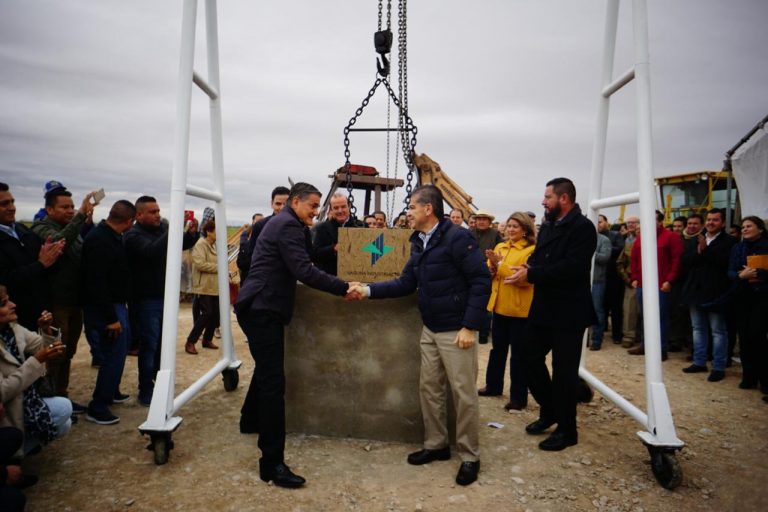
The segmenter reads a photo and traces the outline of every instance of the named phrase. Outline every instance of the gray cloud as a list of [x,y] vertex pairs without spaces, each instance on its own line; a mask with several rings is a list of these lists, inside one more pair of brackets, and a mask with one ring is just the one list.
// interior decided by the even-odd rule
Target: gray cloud
[[[410,112],[419,129],[418,151],[429,153],[481,205],[501,216],[515,209],[537,209],[544,182],[555,175],[573,176],[584,198],[588,180],[600,76],[604,2],[423,0],[409,3],[409,62]],[[116,1],[70,2],[33,0],[0,3],[0,174],[13,186],[21,217],[30,218],[42,200],[42,183],[56,177],[77,193],[104,186],[110,200],[152,193],[167,207],[173,161],[181,13],[180,2]],[[255,210],[267,212],[269,191],[290,177],[329,188],[328,174],[343,163],[342,129],[373,82],[375,69],[371,37],[375,28],[375,2],[254,2],[226,0],[219,10],[225,161],[229,223],[246,221]],[[757,0],[649,1],[656,175],[720,168],[723,153],[768,112],[766,37],[767,2]],[[635,190],[634,88],[632,84],[613,101],[606,166],[605,194]],[[207,102],[197,92],[194,96],[189,175],[194,183],[211,186]],[[375,165],[385,174],[385,137],[356,133],[352,140],[353,162]],[[622,3],[615,73],[621,73],[633,63],[629,2]],[[359,125],[380,126],[386,123],[386,104],[377,96]],[[199,22],[196,69],[205,77],[204,26]],[[190,199],[189,206],[201,211],[205,202]]]

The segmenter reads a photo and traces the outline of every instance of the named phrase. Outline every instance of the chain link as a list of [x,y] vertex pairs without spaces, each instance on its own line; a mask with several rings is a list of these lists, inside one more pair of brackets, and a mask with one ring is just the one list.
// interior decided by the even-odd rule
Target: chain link
[[381,31],[382,29],[382,18],[383,0],[379,0],[378,3],[378,29],[376,30]]
[[349,136],[350,130],[355,124],[365,108],[369,103],[375,92],[384,79],[377,77],[373,85],[366,96],[362,101],[361,106],[357,108],[354,116],[349,121],[343,131],[344,135],[344,147],[346,182],[346,186],[348,194],[348,198],[350,205],[350,212],[353,217],[356,216],[357,209],[354,203],[353,189],[351,179],[351,166],[350,159],[351,153],[349,148],[350,144]]

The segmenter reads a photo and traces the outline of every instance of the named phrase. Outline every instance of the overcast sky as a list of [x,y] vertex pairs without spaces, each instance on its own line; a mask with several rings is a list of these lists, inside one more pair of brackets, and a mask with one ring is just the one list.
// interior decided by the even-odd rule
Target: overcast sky
[[[527,0],[412,0],[408,6],[409,111],[419,130],[417,151],[427,153],[474,198],[475,204],[503,217],[516,210],[539,211],[545,181],[560,174],[573,178],[586,201],[600,77],[605,1]],[[167,215],[173,157],[182,2],[149,0],[4,0],[0,2],[0,181],[9,182],[18,204],[18,219],[30,219],[42,202],[42,185],[49,179],[59,179],[79,198],[88,190],[104,187],[108,203],[150,193],[158,198]],[[329,173],[343,164],[342,130],[375,79],[375,54],[371,45],[377,10],[375,0],[270,1],[223,0],[219,8],[221,83],[228,224],[241,223],[256,211],[268,213],[270,189],[291,179],[313,183],[325,193],[330,187]],[[648,0],[656,176],[722,167],[723,153],[768,113],[768,3],[764,0]],[[613,99],[604,192],[609,195],[637,190],[634,117],[635,86],[630,85]],[[211,187],[207,97],[195,89],[189,174],[192,183]],[[386,137],[382,134],[352,134],[352,163],[373,165],[386,174]],[[632,66],[631,2],[624,1],[621,9],[615,75]],[[357,126],[386,126],[386,104],[381,90]],[[201,1],[195,68],[205,77],[206,64]],[[190,198],[188,207],[201,212],[205,202]]]

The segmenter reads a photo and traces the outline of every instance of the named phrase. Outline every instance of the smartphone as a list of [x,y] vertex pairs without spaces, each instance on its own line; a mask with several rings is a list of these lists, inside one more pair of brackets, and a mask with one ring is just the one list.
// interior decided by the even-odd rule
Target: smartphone
[[105,197],[105,193],[103,187],[95,192],[91,199],[93,205],[95,206],[99,204],[104,198]]

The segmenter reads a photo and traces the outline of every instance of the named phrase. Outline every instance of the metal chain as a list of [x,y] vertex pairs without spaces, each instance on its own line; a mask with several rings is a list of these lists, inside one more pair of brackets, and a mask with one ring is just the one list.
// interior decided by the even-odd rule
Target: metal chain
[[383,0],[379,0],[378,3],[378,31],[382,31],[382,16]]
[[413,124],[408,114],[408,91],[407,68],[407,0],[399,0],[398,17],[399,24],[398,31],[398,90],[401,102],[399,127],[403,154],[408,170],[406,187],[406,196],[403,201],[405,212],[408,208],[413,188],[413,182],[415,167],[412,159],[415,155],[416,135],[417,131],[414,125],[410,145],[407,137],[407,133],[403,128]]
[[391,30],[391,0],[387,0],[387,30]]
[[[410,197],[413,189],[412,184],[415,167],[413,160],[415,153],[415,148],[417,141],[418,128],[414,125],[412,120],[407,111],[403,107],[395,92],[392,89],[387,79],[383,81],[394,104],[398,107],[404,123],[404,130],[401,134],[403,156],[408,169],[406,188],[405,210],[410,202]],[[410,139],[404,134],[411,133]]]
[[[351,179],[351,166],[350,159],[351,153],[349,148],[350,144],[349,137],[350,130],[355,124],[377,89],[384,79],[377,77],[373,85],[366,96],[362,101],[361,106],[357,108],[354,116],[349,121],[343,131],[344,135],[344,152],[345,160],[346,186],[348,194],[348,198],[350,205],[350,212],[353,217],[356,215],[357,209],[354,203],[353,189]],[[390,89],[387,82],[387,88]]]
[[[387,130],[386,135],[386,178],[390,179],[390,148],[391,132],[389,132],[391,121],[391,102],[389,98],[387,98],[387,121],[386,126]],[[385,194],[385,210],[388,216],[387,218],[391,221],[392,215],[392,210],[394,206],[389,189],[387,186]],[[391,201],[392,203],[392,207],[390,207]]]

